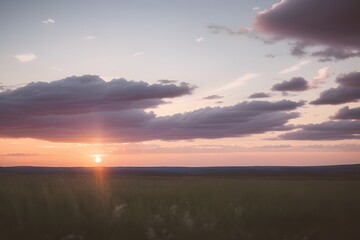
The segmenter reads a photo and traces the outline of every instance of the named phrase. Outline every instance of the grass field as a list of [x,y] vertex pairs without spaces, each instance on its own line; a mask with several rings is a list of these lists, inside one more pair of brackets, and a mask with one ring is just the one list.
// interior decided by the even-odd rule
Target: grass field
[[156,239],[204,239],[209,240],[246,239],[283,240],[327,239],[356,240],[360,239],[360,181],[356,180],[256,179],[201,177],[167,177],[115,176],[107,177],[104,172],[99,171],[89,174],[0,174],[0,240],[20,239],[25,240],[100,240],[115,239],[119,240]]

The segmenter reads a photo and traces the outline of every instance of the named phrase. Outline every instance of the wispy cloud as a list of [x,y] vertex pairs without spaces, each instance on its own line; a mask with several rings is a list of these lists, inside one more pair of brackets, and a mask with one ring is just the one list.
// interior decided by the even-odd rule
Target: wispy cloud
[[162,79],[156,81],[162,84],[173,84],[177,82],[176,80]]
[[211,95],[204,97],[201,99],[206,100],[215,100],[225,98],[223,96],[215,95]]
[[280,75],[281,73],[281,75],[290,73],[294,72],[298,70],[304,66],[310,63],[312,61],[310,60],[304,60],[302,61],[297,64],[287,68],[279,72]]
[[87,40],[92,40],[96,39],[96,37],[91,35],[87,35],[89,36],[85,36],[84,39]]
[[218,92],[225,91],[231,89],[236,88],[244,84],[249,80],[256,78],[261,75],[257,73],[248,73],[246,74],[245,74],[236,80],[225,85],[217,89],[216,91],[220,91]]
[[47,24],[54,24],[55,22],[55,20],[51,18],[46,19],[48,20],[43,20],[42,23]]
[[135,57],[138,57],[144,55],[144,52],[137,52],[132,54],[134,58]]
[[39,154],[35,153],[8,153],[6,154],[1,154],[0,156],[9,157],[20,157],[35,156],[39,156]]
[[237,30],[234,30],[228,27],[221,25],[209,25],[208,28],[211,32],[211,33],[218,34],[224,32],[222,33],[226,33],[230,35],[248,35],[252,33],[250,28],[246,27],[241,27]]
[[32,54],[33,53],[30,53],[26,54],[21,54],[13,56],[19,61],[22,62],[28,62],[36,59],[37,58],[36,55]]
[[260,10],[260,7],[258,6],[254,6],[256,7],[251,8],[256,11]]
[[196,37],[195,40],[197,42],[203,42],[204,41],[204,37]]

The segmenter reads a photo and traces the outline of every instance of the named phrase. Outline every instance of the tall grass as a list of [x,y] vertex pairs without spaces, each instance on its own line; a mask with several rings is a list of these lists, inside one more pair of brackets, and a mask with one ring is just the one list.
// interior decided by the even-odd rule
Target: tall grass
[[194,177],[178,177],[174,178],[164,177],[125,177],[117,176],[107,177],[99,173],[92,175],[58,175],[54,174],[34,175],[0,175],[0,240],[20,239],[57,240],[158,239],[220,239],[262,239],[266,240],[277,239],[333,239],[356,240],[360,239],[360,181],[286,180],[266,179],[268,180]]

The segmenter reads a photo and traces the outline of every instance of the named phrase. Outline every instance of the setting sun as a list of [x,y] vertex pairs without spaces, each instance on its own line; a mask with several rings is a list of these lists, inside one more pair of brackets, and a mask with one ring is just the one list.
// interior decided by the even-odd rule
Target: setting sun
[[102,161],[102,159],[100,155],[96,155],[93,157],[95,157],[94,161],[97,163],[101,163]]

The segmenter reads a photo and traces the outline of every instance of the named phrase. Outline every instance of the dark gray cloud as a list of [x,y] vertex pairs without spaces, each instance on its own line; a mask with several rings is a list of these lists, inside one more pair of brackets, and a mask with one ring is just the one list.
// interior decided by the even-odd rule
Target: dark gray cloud
[[287,81],[286,80],[280,83],[273,85],[272,89],[270,90],[277,91],[304,91],[309,89],[309,87],[308,83],[304,78],[300,77],[295,77]]
[[348,49],[338,48],[329,47],[322,50],[312,52],[310,55],[316,57],[318,57],[320,62],[334,61],[343,60],[350,58],[356,57],[360,57],[360,51],[352,50]]
[[157,82],[164,84],[170,84],[178,82],[175,80],[162,79],[157,81]]
[[339,86],[335,88],[331,88],[322,92],[319,98],[309,103],[316,105],[322,105],[329,104],[334,105],[353,102],[357,102],[360,98],[360,72],[352,72],[348,74],[343,74],[337,77],[336,82],[339,83]]
[[339,86],[339,87],[335,88],[331,88],[321,93],[319,98],[311,102],[310,103],[310,104],[317,105],[334,105],[353,102],[357,102],[360,98],[360,89],[358,88],[353,88]]
[[341,85],[345,87],[349,87],[360,88],[360,72],[353,72],[346,74],[342,74],[337,77],[336,82]]
[[252,99],[255,98],[267,98],[271,97],[270,94],[263,92],[257,92],[259,93],[254,93],[249,96],[248,98]]
[[332,119],[344,119],[342,120],[349,119],[355,119],[359,120],[360,118],[360,107],[350,109],[348,106],[346,106],[338,111],[333,117],[332,115]]
[[[292,125],[286,125],[289,120],[298,117],[297,113],[289,112],[303,105],[305,103],[286,100],[275,102],[258,101],[244,102],[230,107],[208,107],[189,112],[168,116],[158,117],[152,112],[144,111],[147,107],[162,103],[162,98],[174,97],[190,93],[193,89],[187,84],[173,85],[149,84],[142,82],[129,82],[125,80],[114,80],[107,83],[95,76],[86,76],[82,77],[75,77],[49,83],[33,83],[21,88],[0,94],[1,98],[0,138],[31,138],[62,142],[94,142],[98,141],[111,142],[131,142],[151,140],[172,140],[204,138],[240,137],[270,131],[279,131],[292,129]],[[155,98],[156,102],[146,102]],[[124,105],[128,103],[131,107]]]
[[317,49],[311,49],[314,45],[310,43],[301,41],[296,41],[293,45],[290,51],[291,55],[301,58],[302,57],[309,56],[316,57],[321,62],[335,61],[344,60],[355,57],[360,57],[360,50],[346,48],[336,47],[330,46],[332,47],[321,47],[323,48],[319,50]]
[[293,132],[286,133],[279,136],[279,139],[288,140],[333,140],[356,139],[360,139],[360,121],[344,120],[339,121],[329,121],[318,124],[312,124],[303,126],[301,130]]
[[295,102],[287,100],[283,100],[278,102],[257,101],[245,102],[229,107],[217,107],[213,108],[209,107],[190,112],[164,117],[157,118],[158,125],[169,131],[163,131],[159,138],[163,140],[173,140],[203,138],[211,139],[215,138],[234,137],[238,137],[262,133],[269,131],[283,131],[292,129],[292,126],[285,125],[289,120],[300,116],[296,113],[286,113],[303,105],[303,102]]
[[[258,13],[255,20],[254,25],[258,31],[279,37],[297,40],[297,44],[292,48],[291,53],[296,56],[313,55],[311,56],[319,57],[320,61],[342,60],[347,58],[360,56],[360,29],[358,25],[360,21],[360,2],[357,0],[344,0],[340,1],[336,0],[285,0],[280,3],[274,5],[271,9]],[[308,53],[307,48],[316,45],[326,46],[323,50]]]
[[308,54],[306,51],[306,47],[308,47],[308,44],[307,43],[302,41],[300,41],[296,42],[292,47],[290,52],[292,56],[302,57]]
[[264,32],[286,37],[290,37],[313,43],[324,44],[334,46],[340,46],[360,49],[360,31],[359,27],[360,17],[360,2],[357,0],[344,0],[340,1],[336,0],[286,0],[277,4],[271,9],[264,12],[258,13],[254,24],[256,28]]
[[178,85],[172,84],[149,84],[145,82],[140,82],[128,81],[124,79],[115,79],[109,82],[106,82],[97,76],[87,75],[79,77],[71,77],[61,80],[50,82],[41,82],[31,83],[17,89],[0,92],[0,112],[5,113],[13,112],[20,115],[25,114],[36,115],[47,114],[75,114],[99,111],[108,111],[128,109],[137,109],[152,108],[164,103],[164,98],[172,98],[190,94],[195,88],[186,83],[182,83]]
[[223,97],[224,96],[214,95],[210,95],[205,97],[204,97],[201,99],[208,100],[213,100],[222,99]]

